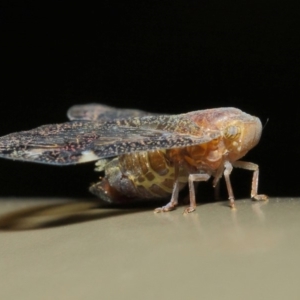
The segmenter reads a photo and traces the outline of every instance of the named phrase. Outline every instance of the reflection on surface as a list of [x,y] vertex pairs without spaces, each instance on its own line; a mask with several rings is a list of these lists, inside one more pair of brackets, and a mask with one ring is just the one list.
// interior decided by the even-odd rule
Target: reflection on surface
[[270,250],[282,237],[282,230],[275,230],[268,223],[267,215],[264,210],[268,205],[269,202],[263,201],[257,201],[243,200],[237,202],[237,210],[230,210],[223,202],[214,203],[198,206],[197,211],[188,215],[183,215],[169,213],[156,215],[157,218],[164,222],[168,222],[172,224],[174,230],[174,234],[179,231],[184,231],[186,235],[198,242],[194,244],[200,249],[205,245],[212,253],[221,251],[231,253],[239,253],[241,250],[243,253],[262,252]]

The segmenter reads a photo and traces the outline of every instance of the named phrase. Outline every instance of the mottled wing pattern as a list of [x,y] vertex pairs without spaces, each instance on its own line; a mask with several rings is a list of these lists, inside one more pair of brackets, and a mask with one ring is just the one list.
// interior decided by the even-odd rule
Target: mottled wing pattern
[[68,110],[67,115],[70,120],[79,120],[102,121],[111,121],[117,119],[127,119],[133,117],[140,117],[148,115],[155,115],[155,114],[135,109],[119,109],[112,107],[100,104],[87,104],[83,105],[77,105],[73,106]]
[[13,133],[0,138],[0,157],[17,160],[30,161],[48,164],[64,165],[81,163],[138,151],[146,151],[158,149],[183,147],[191,145],[206,143],[220,136],[220,132],[200,127],[189,117],[191,113],[179,115],[173,115],[146,116],[105,122],[89,121],[75,121],[59,124],[45,125],[32,130]]

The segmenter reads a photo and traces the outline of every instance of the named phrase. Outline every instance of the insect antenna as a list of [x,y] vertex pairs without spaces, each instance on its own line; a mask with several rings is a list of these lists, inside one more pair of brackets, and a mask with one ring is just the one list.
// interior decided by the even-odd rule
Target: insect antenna
[[263,130],[264,130],[269,121],[269,119],[268,117],[264,125],[263,126]]

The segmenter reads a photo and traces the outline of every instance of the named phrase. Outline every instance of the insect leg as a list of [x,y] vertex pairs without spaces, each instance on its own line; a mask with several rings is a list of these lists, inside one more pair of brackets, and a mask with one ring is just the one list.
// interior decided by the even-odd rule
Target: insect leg
[[184,210],[184,213],[188,213],[193,212],[196,208],[195,188],[194,183],[196,181],[206,181],[211,177],[207,174],[190,174],[188,178],[189,186],[190,202],[190,206]]
[[234,200],[234,196],[230,180],[230,175],[232,171],[233,168],[231,163],[227,161],[225,161],[224,166],[225,167],[224,176],[226,183],[228,193],[229,197],[229,205],[231,208],[235,208]]
[[217,171],[215,175],[214,174],[213,187],[215,188],[214,192],[214,196],[215,200],[220,200],[220,181],[219,181],[223,174],[224,170],[224,166],[221,166]]
[[221,199],[220,194],[220,181],[218,181],[216,185],[214,187],[214,197],[215,201],[219,201]]
[[174,177],[175,179],[174,181],[172,194],[170,202],[165,205],[165,206],[157,208],[153,211],[156,213],[165,212],[170,211],[175,209],[178,204],[179,185],[178,174],[179,176],[179,166],[175,166],[175,173]]
[[252,171],[254,171],[253,173],[251,191],[251,198],[255,200],[267,200],[268,198],[268,196],[263,194],[257,194],[258,188],[259,168],[260,167],[256,164],[249,162],[241,161],[237,161],[233,163],[234,168],[235,167],[240,168]]

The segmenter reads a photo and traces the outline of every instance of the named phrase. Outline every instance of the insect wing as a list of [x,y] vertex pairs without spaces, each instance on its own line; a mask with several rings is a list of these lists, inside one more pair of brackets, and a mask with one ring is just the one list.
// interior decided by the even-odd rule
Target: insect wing
[[84,105],[77,105],[73,106],[68,110],[67,115],[70,120],[79,120],[102,121],[111,121],[117,119],[125,119],[133,117],[140,117],[148,115],[156,115],[151,113],[140,110],[132,109],[119,109],[112,107],[100,104],[86,104]]
[[50,164],[63,165],[74,164],[97,160],[101,158],[110,157],[133,152],[182,147],[193,145],[206,143],[220,136],[220,132],[200,127],[189,117],[189,114],[171,116],[167,115],[141,117],[111,121],[107,122],[77,121],[51,125],[45,125],[32,130],[14,133],[4,136],[0,138],[0,157],[18,160],[29,161]]

